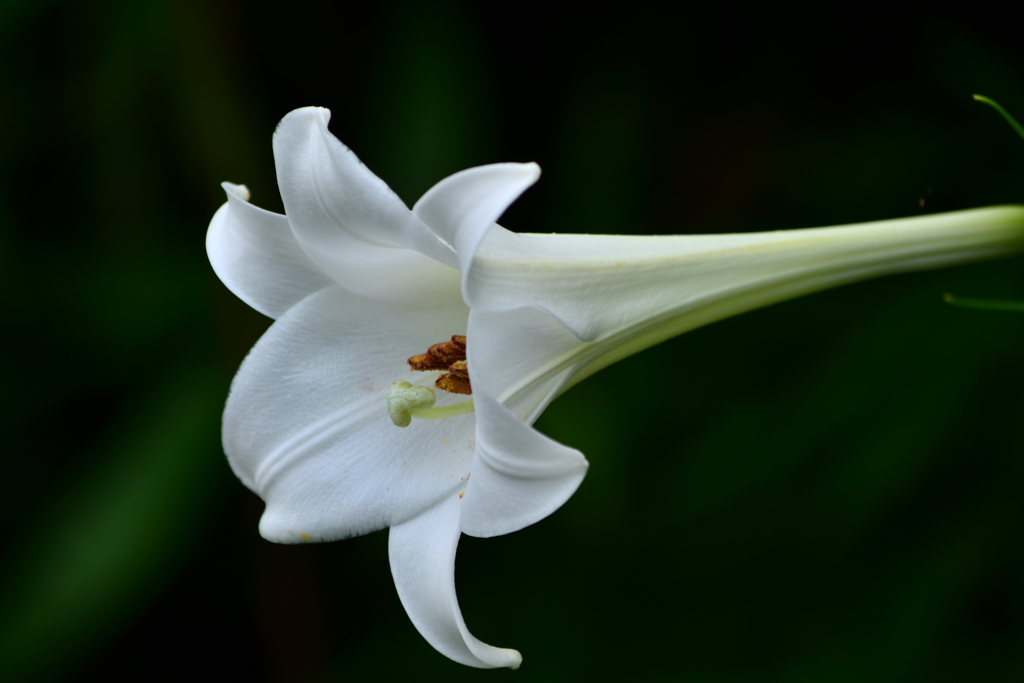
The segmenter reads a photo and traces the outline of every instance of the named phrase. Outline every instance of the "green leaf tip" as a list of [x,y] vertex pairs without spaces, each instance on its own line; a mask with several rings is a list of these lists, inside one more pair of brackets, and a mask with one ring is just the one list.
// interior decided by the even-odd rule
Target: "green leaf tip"
[[1010,124],[1022,139],[1024,139],[1024,129],[1003,107],[993,100],[987,97],[973,93],[972,98],[976,101],[984,103],[990,106],[1003,116],[1006,121]]
[[968,298],[955,296],[945,292],[942,296],[943,301],[954,306],[984,310],[992,310],[1016,312],[1024,312],[1024,302],[1000,300]]

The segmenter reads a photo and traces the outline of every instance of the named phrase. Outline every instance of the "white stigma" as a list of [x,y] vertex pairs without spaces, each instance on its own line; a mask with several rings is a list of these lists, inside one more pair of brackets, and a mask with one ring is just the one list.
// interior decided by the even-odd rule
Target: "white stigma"
[[412,384],[402,379],[393,383],[388,390],[387,398],[388,412],[394,424],[400,427],[406,427],[410,425],[413,417],[412,411],[422,409],[431,408],[437,400],[433,390],[427,387]]

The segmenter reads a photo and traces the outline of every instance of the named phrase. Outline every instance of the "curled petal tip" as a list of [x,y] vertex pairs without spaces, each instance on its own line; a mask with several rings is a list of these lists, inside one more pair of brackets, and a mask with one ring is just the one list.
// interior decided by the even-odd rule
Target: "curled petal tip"
[[221,185],[225,191],[245,201],[249,201],[251,196],[249,189],[243,184],[235,184],[228,182],[223,182]]
[[293,110],[284,116],[279,123],[275,132],[276,136],[283,127],[306,124],[317,125],[326,129],[331,117],[331,113],[329,109],[321,107],[311,106]]
[[519,164],[530,177],[531,181],[535,182],[541,176],[541,167],[535,162],[528,162]]
[[505,173],[513,172],[512,178],[516,173],[527,183],[527,187],[537,181],[541,175],[541,167],[535,162],[505,162],[487,165],[477,168],[486,169],[493,169],[498,172]]
[[523,660],[522,656],[517,650],[505,648],[496,648],[492,646],[482,646],[486,649],[478,650],[475,654],[480,658],[481,664],[486,665],[486,668],[508,668],[514,670],[518,669],[521,665]]

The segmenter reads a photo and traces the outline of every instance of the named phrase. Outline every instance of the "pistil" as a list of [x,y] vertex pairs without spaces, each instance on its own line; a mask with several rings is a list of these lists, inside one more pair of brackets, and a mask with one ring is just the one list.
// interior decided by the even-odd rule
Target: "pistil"
[[411,416],[420,419],[444,419],[472,412],[474,411],[474,401],[471,399],[447,406],[437,406],[421,409],[416,409],[411,411]]
[[430,409],[436,401],[433,390],[427,387],[412,384],[404,380],[400,380],[393,383],[389,388],[387,396],[388,411],[393,423],[400,427],[408,427],[415,413]]

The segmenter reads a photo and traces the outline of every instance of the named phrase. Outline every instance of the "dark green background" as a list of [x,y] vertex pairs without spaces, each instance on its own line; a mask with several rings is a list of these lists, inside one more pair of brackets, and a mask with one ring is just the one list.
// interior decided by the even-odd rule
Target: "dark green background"
[[461,542],[457,583],[466,621],[480,639],[525,653],[521,671],[482,672],[456,665],[432,650],[413,629],[393,592],[384,533],[324,546],[278,547],[258,538],[260,502],[231,475],[221,452],[218,421],[230,378],[268,322],[222,287],[205,260],[204,235],[226,180],[248,184],[256,204],[279,210],[270,141],[275,124],[288,110],[313,103],[333,109],[332,130],[409,203],[444,175],[483,162],[537,160],[545,175],[501,220],[514,231],[630,233],[731,232],[841,224],[1024,200],[1024,144],[994,112],[969,98],[980,91],[1024,117],[1024,43],[1010,2],[953,13],[935,4],[833,5],[823,14],[715,3],[665,13],[627,2],[610,10],[567,11],[551,3],[337,3],[6,0],[0,4],[0,270],[4,449],[0,513],[6,522],[0,582],[0,680],[145,680],[155,676],[282,681],[418,678],[434,680],[839,681],[1015,681],[1024,679],[1024,435],[1021,431],[1024,317],[949,308],[940,293],[1024,299],[1020,259],[886,278],[800,299],[698,330],[607,369],[553,403],[537,426],[588,455],[592,468],[578,493],[550,519],[509,537]]

